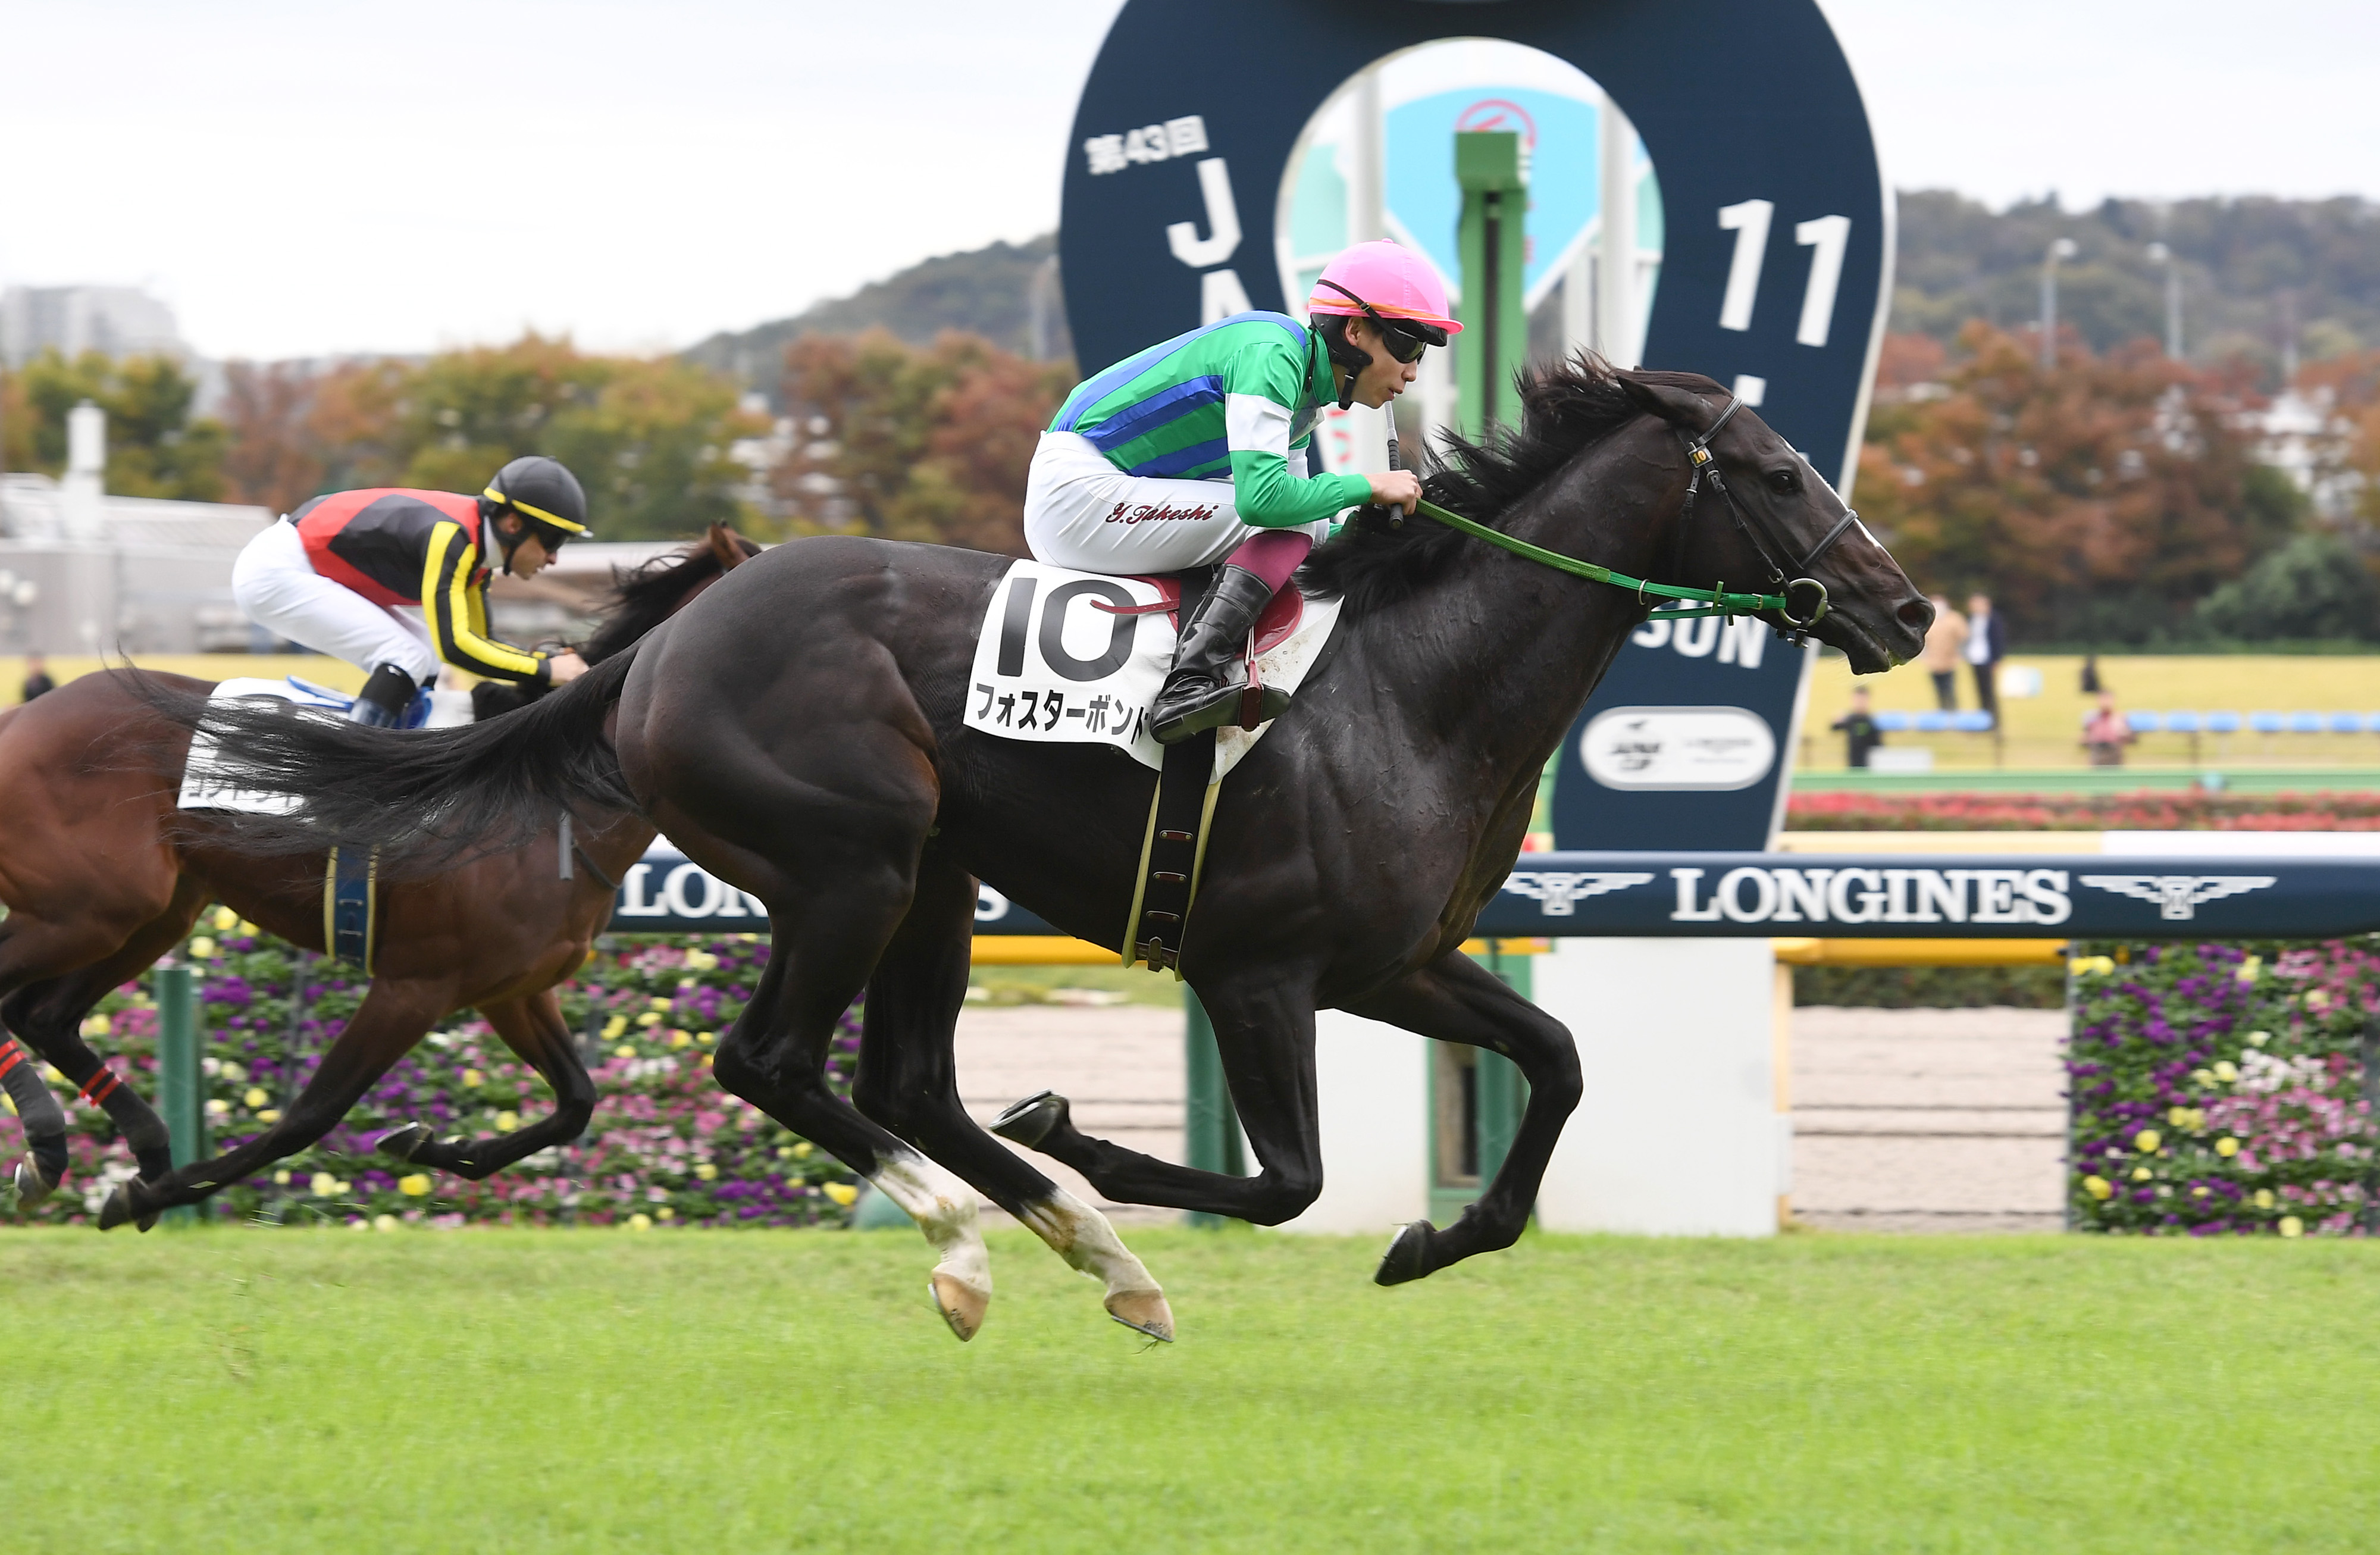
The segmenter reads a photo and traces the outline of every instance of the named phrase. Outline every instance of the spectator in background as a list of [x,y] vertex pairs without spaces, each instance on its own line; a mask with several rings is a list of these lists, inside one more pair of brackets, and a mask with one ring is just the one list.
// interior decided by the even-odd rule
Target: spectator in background
[[44,656],[39,652],[30,652],[25,659],[25,678],[21,686],[20,701],[29,702],[55,689],[55,683],[46,671]]
[[1869,754],[1884,742],[1870,710],[1870,694],[1864,686],[1855,686],[1852,691],[1851,710],[1830,726],[1831,730],[1845,734],[1847,764],[1852,769],[1865,769],[1869,764]]
[[1971,633],[1966,619],[1957,612],[1947,596],[1937,594],[1930,599],[1935,610],[1934,622],[1926,636],[1920,658],[1932,677],[1940,711],[1957,711],[1956,672]]
[[2117,710],[2114,694],[2103,688],[2099,693],[2096,711],[2086,721],[2082,739],[2091,765],[2097,767],[2121,766],[2125,759],[2124,747],[2137,738],[2124,716]]
[[1964,648],[1964,656],[1973,670],[1979,707],[1998,719],[1996,667],[2006,652],[2005,628],[1993,612],[1989,597],[1977,592],[1969,598],[1968,636]]

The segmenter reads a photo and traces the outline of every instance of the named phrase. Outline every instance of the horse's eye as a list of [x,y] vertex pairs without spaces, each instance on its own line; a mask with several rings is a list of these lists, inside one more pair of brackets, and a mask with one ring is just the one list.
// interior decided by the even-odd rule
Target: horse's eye
[[1772,471],[1767,477],[1772,490],[1780,494],[1791,494],[1800,489],[1799,472],[1790,468]]

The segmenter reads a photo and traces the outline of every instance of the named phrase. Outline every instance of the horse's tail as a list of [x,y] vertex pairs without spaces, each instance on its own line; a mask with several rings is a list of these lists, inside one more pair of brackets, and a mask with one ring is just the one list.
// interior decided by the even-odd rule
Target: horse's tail
[[287,817],[243,813],[210,818],[209,837],[251,854],[305,854],[333,844],[380,849],[383,873],[418,873],[521,844],[567,808],[634,812],[638,807],[603,726],[637,655],[634,644],[594,665],[574,682],[514,713],[454,728],[398,733],[293,711],[278,702],[243,699],[208,700],[148,683],[144,695],[176,723],[217,743],[240,786],[298,799],[302,808]]

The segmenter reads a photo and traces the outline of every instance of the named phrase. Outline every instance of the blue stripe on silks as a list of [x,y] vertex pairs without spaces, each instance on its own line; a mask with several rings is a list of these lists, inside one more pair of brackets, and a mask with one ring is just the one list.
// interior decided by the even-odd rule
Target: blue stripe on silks
[[1152,433],[1168,424],[1204,407],[1220,404],[1223,398],[1223,381],[1220,375],[1207,375],[1179,383],[1133,405],[1084,436],[1103,453]]
[[1227,439],[1215,439],[1183,448],[1126,468],[1125,473],[1137,477],[1183,478],[1190,471],[1209,464],[1220,464],[1228,470],[1229,450]]
[[1080,418],[1099,402],[1148,371],[1198,336],[1218,326],[1210,326],[1160,343],[1123,360],[1079,386],[1065,401],[1056,430],[1075,431]]

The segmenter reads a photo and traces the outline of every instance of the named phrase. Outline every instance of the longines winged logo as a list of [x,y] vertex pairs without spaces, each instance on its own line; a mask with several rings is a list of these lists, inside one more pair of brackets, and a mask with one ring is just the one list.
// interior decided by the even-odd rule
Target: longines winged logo
[[1650,882],[1656,878],[1652,873],[1617,872],[1579,872],[1524,870],[1511,874],[1506,889],[1540,903],[1547,917],[1572,916],[1576,901]]
[[2277,877],[2262,876],[2117,875],[2082,875],[2080,883],[2159,905],[2161,918],[2168,920],[2191,920],[2197,905],[2277,884]]

